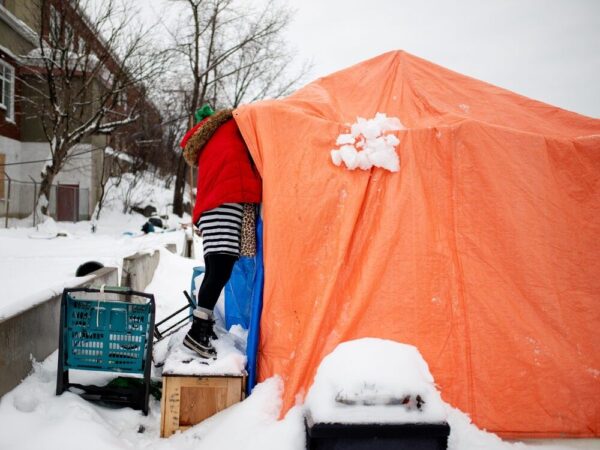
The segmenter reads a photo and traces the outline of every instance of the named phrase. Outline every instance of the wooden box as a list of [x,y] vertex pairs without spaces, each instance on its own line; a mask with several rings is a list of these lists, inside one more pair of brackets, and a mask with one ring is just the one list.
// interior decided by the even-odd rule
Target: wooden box
[[246,380],[246,373],[238,375],[211,375],[199,376],[167,375],[163,376],[163,381],[161,405],[161,437],[168,437],[179,430],[183,431],[224,409],[244,399]]

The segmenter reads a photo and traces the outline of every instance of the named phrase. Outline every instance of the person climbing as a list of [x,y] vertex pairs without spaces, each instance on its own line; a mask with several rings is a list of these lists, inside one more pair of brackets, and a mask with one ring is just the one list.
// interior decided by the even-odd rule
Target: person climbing
[[198,167],[196,198],[191,221],[201,231],[205,264],[205,275],[198,292],[197,308],[193,311],[193,324],[184,339],[185,346],[207,359],[217,358],[211,339],[215,339],[213,311],[222,290],[230,277],[235,263],[240,255],[240,248],[253,238],[254,228],[250,233],[242,232],[242,221],[246,222],[256,212],[256,204],[261,202],[262,182],[230,109],[214,112],[207,104],[196,112],[197,124],[187,132],[180,144],[186,162],[193,167]]

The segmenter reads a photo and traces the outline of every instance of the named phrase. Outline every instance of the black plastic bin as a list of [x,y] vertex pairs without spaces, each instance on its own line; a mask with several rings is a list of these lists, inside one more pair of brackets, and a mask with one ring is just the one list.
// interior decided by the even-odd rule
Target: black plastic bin
[[446,422],[436,423],[362,424],[320,423],[314,423],[309,415],[305,418],[306,432],[306,448],[312,450],[446,450],[450,428]]

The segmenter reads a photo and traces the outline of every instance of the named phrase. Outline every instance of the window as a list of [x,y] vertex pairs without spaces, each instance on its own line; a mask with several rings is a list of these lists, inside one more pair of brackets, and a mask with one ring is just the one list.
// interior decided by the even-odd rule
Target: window
[[85,40],[81,37],[79,37],[79,44],[78,51],[80,55],[84,55],[86,52],[86,47]]
[[6,110],[5,117],[7,121],[14,121],[14,68],[6,62],[0,60],[0,107]]

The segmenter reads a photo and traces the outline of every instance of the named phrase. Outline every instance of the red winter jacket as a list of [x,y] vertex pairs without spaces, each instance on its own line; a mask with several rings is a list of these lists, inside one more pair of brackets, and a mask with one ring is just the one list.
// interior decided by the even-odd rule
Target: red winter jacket
[[[214,208],[224,203],[261,203],[262,185],[260,176],[250,156],[249,152],[236,124],[234,119],[230,119],[218,128],[200,151],[197,162],[198,166],[197,189],[196,200],[192,217],[193,223],[197,223],[203,212]],[[187,133],[182,142],[182,147],[194,132],[203,125],[203,120]]]

